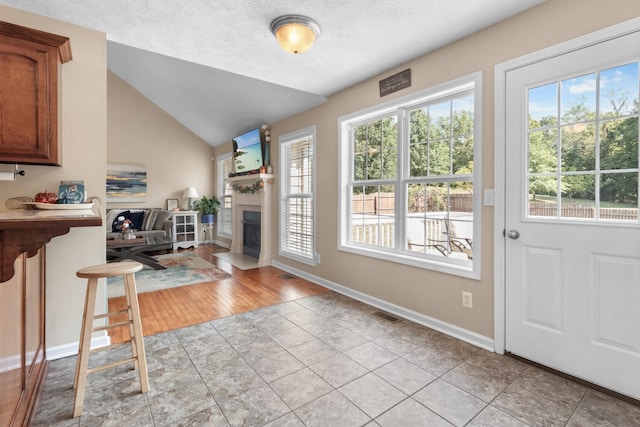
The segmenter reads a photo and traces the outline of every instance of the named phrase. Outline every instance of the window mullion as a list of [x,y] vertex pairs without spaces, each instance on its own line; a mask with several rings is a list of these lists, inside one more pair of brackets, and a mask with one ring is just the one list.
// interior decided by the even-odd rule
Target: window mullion
[[396,193],[395,216],[396,232],[394,237],[396,252],[400,252],[404,250],[406,243],[406,230],[405,217],[407,210],[407,190],[405,182],[409,175],[409,121],[406,109],[403,108],[398,110],[398,122],[400,125],[398,128],[398,140],[397,144],[398,162],[398,172],[396,178]]

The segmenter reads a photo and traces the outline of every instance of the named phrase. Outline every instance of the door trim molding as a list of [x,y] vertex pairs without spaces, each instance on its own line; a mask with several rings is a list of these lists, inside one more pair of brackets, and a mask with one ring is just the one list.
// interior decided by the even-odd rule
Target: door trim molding
[[506,76],[509,71],[571,52],[635,32],[640,31],[640,17],[638,17],[538,51],[495,65],[494,70],[494,175],[494,300],[494,352],[504,354],[506,329],[505,319],[506,292],[505,238],[502,233],[506,226],[505,184],[506,180],[506,131],[505,127],[506,101]]

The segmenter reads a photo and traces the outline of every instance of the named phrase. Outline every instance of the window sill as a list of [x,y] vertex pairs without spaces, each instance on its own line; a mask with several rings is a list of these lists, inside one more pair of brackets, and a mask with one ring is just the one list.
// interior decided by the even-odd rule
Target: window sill
[[356,246],[339,245],[338,250],[346,252],[396,263],[438,272],[467,278],[476,280],[480,280],[480,270],[478,261],[471,261],[471,265],[459,265],[452,262],[439,262],[434,259],[411,256],[400,253],[393,253],[381,251],[377,251],[370,248],[364,248]]

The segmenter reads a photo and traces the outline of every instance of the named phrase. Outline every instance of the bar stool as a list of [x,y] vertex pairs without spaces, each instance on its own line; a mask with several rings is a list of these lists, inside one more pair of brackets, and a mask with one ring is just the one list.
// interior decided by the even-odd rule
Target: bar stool
[[[78,355],[74,380],[75,396],[74,402],[73,417],[82,415],[87,375],[99,371],[132,362],[139,373],[142,394],[148,392],[149,386],[147,368],[134,273],[140,271],[143,267],[141,263],[135,262],[118,262],[82,268],[76,272],[77,277],[88,279],[80,338]],[[130,329],[132,357],[108,364],[88,369],[91,337],[93,332],[126,325]],[[112,277],[115,276],[123,276],[127,309],[94,316],[98,279]],[[123,314],[127,313],[128,320],[108,325],[93,327],[94,319],[107,318],[112,315]],[[99,351],[113,346],[107,346],[94,350]]]

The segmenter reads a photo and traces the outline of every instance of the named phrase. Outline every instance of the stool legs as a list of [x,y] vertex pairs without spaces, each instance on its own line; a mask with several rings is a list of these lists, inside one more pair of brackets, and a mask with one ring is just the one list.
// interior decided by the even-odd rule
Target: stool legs
[[[116,324],[98,327],[93,327],[98,278],[92,276],[88,278],[87,288],[80,337],[79,349],[74,378],[74,384],[75,392],[73,414],[74,418],[82,414],[87,378],[87,374],[126,363],[134,362],[134,369],[138,369],[142,393],[148,392],[149,388],[148,374],[142,329],[134,273],[127,273],[123,275],[127,307],[127,322],[121,322]],[[128,323],[131,340],[132,357],[121,361],[102,366],[88,369],[92,332],[125,325]],[[103,318],[115,313],[108,313],[104,315],[96,316],[95,318]]]
[[136,367],[139,371],[141,389],[143,393],[147,392],[149,388],[148,376],[142,329],[141,326],[140,314],[135,281],[135,276],[131,273],[124,276],[125,287],[127,288],[126,293],[128,297],[132,321],[133,334],[131,335],[131,339],[134,344],[132,350],[134,357],[136,357]]
[[88,288],[85,294],[85,300],[82,320],[81,327],[81,333],[79,341],[79,347],[78,354],[76,362],[76,367],[74,373],[74,382],[73,386],[74,390],[77,388],[78,378],[78,374],[80,371],[80,366],[82,345],[84,340],[85,330],[85,324],[86,320],[88,303],[90,294]]
[[136,335],[133,326],[133,316],[131,308],[131,299],[126,276],[123,276],[124,283],[125,297],[127,312],[128,326],[129,336],[130,340],[129,341],[133,357],[137,359],[134,362],[134,369],[138,370],[138,365],[137,356],[138,354],[136,345],[136,341],[134,338]]
[[81,340],[79,346],[79,350],[74,381],[75,391],[73,418],[82,414],[89,358],[91,337],[93,328],[93,316],[95,308],[95,301],[97,286],[97,278],[89,278],[87,288],[85,306],[83,316],[83,322],[81,332]]

